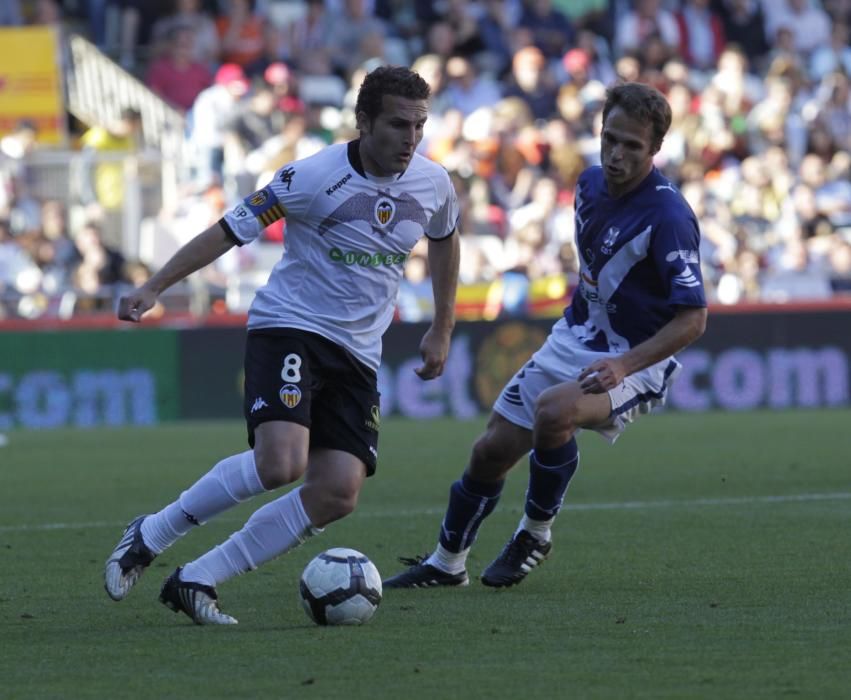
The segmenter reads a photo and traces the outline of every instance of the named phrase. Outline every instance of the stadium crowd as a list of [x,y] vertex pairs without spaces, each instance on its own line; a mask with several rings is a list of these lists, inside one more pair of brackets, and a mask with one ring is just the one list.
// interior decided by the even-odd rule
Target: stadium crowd
[[[702,226],[702,261],[709,300],[719,303],[824,299],[851,292],[851,0],[310,0],[40,0],[34,4],[5,0],[0,24],[55,23],[85,34],[186,117],[190,162],[182,204],[146,224],[182,244],[286,162],[312,154],[328,143],[355,138],[353,103],[359,81],[372,67],[386,63],[409,65],[432,85],[432,107],[420,151],[448,168],[462,202],[462,283],[477,292],[485,316],[527,313],[536,298],[553,299],[558,310],[578,267],[573,235],[572,191],[580,171],[598,162],[601,112],[606,86],[619,79],[648,81],[667,94],[675,119],[656,162],[694,207]],[[67,202],[37,200],[29,194],[27,157],[37,145],[34,126],[24,121],[0,143],[0,317],[60,313],[63,302],[79,312],[110,309],[124,285],[138,283],[149,271],[101,235],[110,171],[93,172],[89,197],[71,218]],[[429,317],[430,284],[425,250],[415,250],[406,267],[398,314],[403,320]],[[95,125],[77,138],[80,149],[134,150],[138,115],[126,109],[119,125]],[[234,276],[260,274],[269,264],[248,250],[234,250],[202,278],[207,289],[222,290]],[[279,227],[267,231],[268,241],[280,241],[287,233]]]

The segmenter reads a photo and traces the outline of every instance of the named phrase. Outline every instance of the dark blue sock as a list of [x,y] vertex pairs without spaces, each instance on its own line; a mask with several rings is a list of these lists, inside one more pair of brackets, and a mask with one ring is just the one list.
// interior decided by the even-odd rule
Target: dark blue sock
[[475,540],[478,529],[482,521],[494,510],[503,488],[504,481],[492,483],[476,481],[468,477],[466,473],[451,486],[449,503],[439,536],[440,544],[449,551],[456,553],[471,546]]
[[531,519],[544,521],[553,518],[559,511],[568,485],[578,466],[579,457],[577,444],[574,437],[559,448],[545,450],[537,449],[532,451],[529,458],[530,470],[529,484],[526,495],[525,513]]

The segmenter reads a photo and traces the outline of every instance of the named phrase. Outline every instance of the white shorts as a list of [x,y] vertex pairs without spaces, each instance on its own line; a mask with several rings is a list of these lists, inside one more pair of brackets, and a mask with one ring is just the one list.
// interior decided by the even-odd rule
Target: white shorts
[[[533,430],[535,406],[539,394],[550,387],[566,382],[575,382],[583,369],[602,357],[615,357],[620,353],[605,353],[590,350],[574,336],[563,317],[553,327],[551,333],[543,345],[506,385],[494,405],[494,411],[516,425]],[[613,444],[627,424],[656,407],[664,405],[668,389],[681,369],[680,363],[670,357],[627,377],[621,384],[608,392],[612,408],[609,418],[604,424],[591,428]]]

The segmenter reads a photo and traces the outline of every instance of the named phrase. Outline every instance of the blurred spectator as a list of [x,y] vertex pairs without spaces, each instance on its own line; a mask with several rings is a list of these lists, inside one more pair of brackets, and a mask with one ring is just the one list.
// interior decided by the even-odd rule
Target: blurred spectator
[[19,244],[13,236],[10,223],[7,219],[0,218],[0,319],[17,314],[17,305],[26,287],[26,278],[37,273],[37,269],[28,253]]
[[212,17],[202,9],[202,0],[173,0],[171,12],[154,23],[152,30],[152,38],[157,56],[169,50],[174,30],[187,28],[192,32],[191,61],[202,64],[210,71],[219,61],[220,42],[216,25]]
[[520,97],[530,108],[535,119],[544,119],[553,114],[555,107],[556,88],[546,65],[546,59],[542,52],[536,47],[527,47],[515,53],[512,62],[512,72],[504,93],[508,97]]
[[224,127],[237,113],[239,103],[248,90],[249,85],[242,68],[235,63],[226,63],[219,68],[215,77],[214,84],[199,94],[192,108],[191,115],[190,143],[194,150],[196,167],[195,180],[199,185],[204,186],[214,183],[222,184],[224,156]]
[[675,16],[667,10],[662,9],[662,0],[635,0],[634,9],[621,17],[617,22],[615,34],[615,45],[619,54],[639,49],[646,46],[646,42],[652,37],[657,37],[668,50],[674,51],[680,46],[680,34]]
[[332,15],[328,13],[325,17],[325,45],[329,52],[333,69],[345,75],[356,66],[360,42],[362,37],[378,34],[384,37],[387,33],[387,28],[382,20],[374,16],[364,0],[344,0],[341,14]]
[[30,165],[28,156],[37,148],[38,129],[34,121],[24,119],[17,122],[11,132],[0,138],[0,211],[2,211],[11,186],[10,179],[14,178],[18,180],[17,188],[30,189],[35,183],[36,174]]
[[326,22],[326,12],[324,0],[305,0],[306,9],[303,15],[292,21],[284,30],[282,38],[282,59],[294,66],[298,66],[304,56],[321,51],[325,52],[329,48],[325,38]]
[[119,160],[111,159],[93,164],[98,160],[97,153],[133,153],[140,147],[142,121],[140,112],[132,107],[122,110],[118,121],[112,126],[95,125],[88,129],[80,138],[80,143],[86,156],[90,174],[86,184],[85,201],[97,201],[104,209],[111,210],[120,208],[124,199],[124,164]]
[[689,66],[704,71],[715,67],[725,43],[724,30],[721,19],[710,7],[710,0],[683,0],[682,7],[675,15],[680,35],[679,55]]
[[777,33],[781,28],[785,28],[792,33],[794,49],[807,56],[817,47],[827,45],[830,40],[830,19],[826,12],[809,0],[778,0],[773,4],[774,10],[772,15],[767,18],[767,32],[770,38],[776,37]]
[[269,67],[274,64],[281,64],[285,56],[282,31],[275,25],[271,23],[267,23],[263,25],[262,36],[262,49],[260,55],[244,67],[247,77],[251,79],[262,76]]
[[220,41],[220,57],[223,63],[232,63],[244,67],[256,60],[262,55],[264,46],[263,33],[263,25],[260,19],[254,12],[254,0],[228,0],[225,6],[226,11],[217,17],[216,24]]
[[523,5],[523,9],[518,25],[531,31],[533,42],[542,52],[547,60],[560,59],[568,48],[572,47],[575,42],[575,30],[566,16],[559,10],[553,7],[553,0],[527,0]]
[[461,56],[456,56],[449,59],[446,65],[447,84],[445,94],[446,99],[465,116],[482,107],[489,107],[499,100],[501,96],[499,86],[488,78],[479,75],[474,65],[467,59]]
[[851,46],[849,46],[849,28],[847,23],[837,22],[832,25],[830,41],[826,44],[817,47],[812,54],[809,66],[810,75],[814,81],[821,81],[827,74],[837,71],[842,71],[847,76],[851,76]]
[[478,20],[478,33],[481,39],[486,63],[495,74],[500,75],[509,68],[512,52],[509,44],[508,37],[512,23],[505,0],[483,0],[484,11]]
[[266,142],[281,133],[285,124],[285,115],[278,107],[278,101],[272,86],[262,79],[256,81],[248,98],[240,103],[231,119],[222,126],[225,131],[225,169],[237,179],[236,188],[239,192],[254,191],[258,175],[268,167],[267,156],[259,154]]
[[41,230],[34,242],[34,259],[42,272],[42,288],[49,294],[59,294],[69,286],[72,271],[80,259],[80,255],[68,231],[67,213],[64,204],[56,199],[43,202],[41,216]]
[[[616,78],[608,44],[599,36],[587,30],[583,30],[578,33],[576,50],[583,52],[587,58],[587,64],[585,68],[589,80],[597,81],[605,86],[610,85]],[[564,68],[570,73],[570,69],[565,62]],[[570,51],[565,54],[564,62]]]
[[146,84],[172,106],[183,112],[190,110],[197,96],[212,83],[212,76],[207,66],[194,58],[194,46],[195,36],[192,28],[184,25],[176,24],[169,31],[167,48],[163,56],[153,62],[147,71]]
[[445,7],[442,20],[452,29],[454,44],[453,53],[470,58],[484,50],[485,44],[480,34],[477,14],[479,9],[476,4],[463,0],[446,0]]
[[102,311],[112,311],[114,286],[124,280],[124,257],[117,251],[104,243],[100,226],[94,222],[88,222],[76,233],[74,240],[80,259],[72,274],[72,284],[77,296],[75,311],[83,312]]
[[715,8],[722,21],[726,41],[739,47],[745,54],[752,64],[767,53],[769,47],[766,39],[765,26],[765,20],[759,0],[715,0]]

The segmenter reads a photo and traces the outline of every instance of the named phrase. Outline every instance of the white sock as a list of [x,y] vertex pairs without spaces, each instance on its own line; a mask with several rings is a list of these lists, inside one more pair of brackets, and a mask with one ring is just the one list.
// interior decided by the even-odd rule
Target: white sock
[[206,474],[181,494],[178,500],[170,504],[157,513],[145,518],[141,527],[142,540],[156,554],[160,554],[194,526],[203,524],[214,516],[251,497],[265,492],[256,469],[253,451],[249,450],[222,460]]
[[462,573],[465,569],[466,561],[468,555],[470,551],[469,547],[457,553],[451,552],[438,543],[435,549],[428,558],[425,563],[429,564],[447,573],[454,574]]
[[551,528],[554,521],[555,517],[549,519],[545,521],[531,519],[524,513],[516,531],[515,535],[522,530],[526,530],[538,540],[542,542],[548,542],[552,539],[551,532]]
[[235,576],[257,568],[264,563],[300,545],[309,537],[322,531],[312,525],[303,507],[299,487],[263,506],[252,515],[241,530],[233,534],[224,542],[184,567],[181,573],[181,580],[198,582],[205,585],[214,586]]

